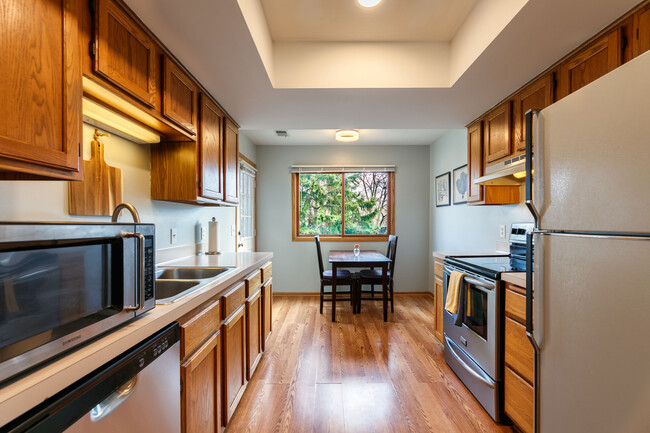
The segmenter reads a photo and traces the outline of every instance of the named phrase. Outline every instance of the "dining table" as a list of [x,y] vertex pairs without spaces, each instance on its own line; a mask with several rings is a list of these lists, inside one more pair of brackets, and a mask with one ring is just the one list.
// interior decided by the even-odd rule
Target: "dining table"
[[385,322],[387,321],[388,303],[388,267],[392,260],[380,252],[372,250],[366,251],[361,250],[357,256],[353,251],[330,251],[328,260],[332,268],[332,322],[336,322],[336,300],[337,268],[377,268],[381,267],[382,271],[383,318]]

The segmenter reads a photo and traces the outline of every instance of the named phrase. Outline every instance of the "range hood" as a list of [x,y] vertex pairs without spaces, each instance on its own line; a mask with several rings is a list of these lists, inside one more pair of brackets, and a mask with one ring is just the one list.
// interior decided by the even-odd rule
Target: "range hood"
[[517,186],[525,183],[525,167],[526,155],[520,155],[509,159],[505,160],[493,165],[486,167],[485,171],[485,175],[473,181],[474,183],[480,185]]

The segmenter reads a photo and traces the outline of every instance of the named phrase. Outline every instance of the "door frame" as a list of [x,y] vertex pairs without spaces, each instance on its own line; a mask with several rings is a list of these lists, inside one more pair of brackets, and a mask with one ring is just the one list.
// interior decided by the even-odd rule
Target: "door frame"
[[[239,153],[238,164],[244,163],[251,166],[255,170],[255,175],[253,189],[253,205],[254,209],[253,214],[253,218],[254,222],[253,227],[253,251],[257,251],[257,167],[255,163],[241,153]],[[236,238],[236,251],[239,251],[241,226],[240,222],[241,214],[242,198],[241,191],[239,191],[240,201],[237,207],[236,218],[237,233]],[[242,182],[238,182],[241,188]],[[242,173],[241,166],[239,172]]]

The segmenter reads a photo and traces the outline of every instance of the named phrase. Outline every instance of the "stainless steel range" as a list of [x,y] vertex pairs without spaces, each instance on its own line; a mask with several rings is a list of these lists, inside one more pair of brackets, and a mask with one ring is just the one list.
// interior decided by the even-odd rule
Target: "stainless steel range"
[[504,290],[501,274],[505,272],[525,272],[525,234],[533,229],[533,223],[512,224],[510,239],[510,254],[487,256],[457,256],[449,257],[445,260],[443,286],[444,302],[446,301],[450,276],[453,270],[465,274],[460,286],[460,297],[462,304],[457,315],[452,315],[449,311],[443,310],[443,322],[445,338],[445,359],[447,363],[495,421],[501,421],[503,414],[503,349]]

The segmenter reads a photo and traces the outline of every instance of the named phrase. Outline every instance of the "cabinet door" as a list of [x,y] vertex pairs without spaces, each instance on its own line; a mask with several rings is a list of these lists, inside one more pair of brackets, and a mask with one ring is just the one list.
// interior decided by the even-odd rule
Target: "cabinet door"
[[272,331],[272,316],[273,296],[272,279],[268,279],[270,280],[262,287],[263,317],[262,321],[263,325],[263,329],[262,334],[263,334],[262,341],[263,349],[265,352],[268,348],[268,339]]
[[80,23],[81,5],[79,0],[56,1],[24,0],[2,2],[0,17],[0,51],[2,65],[0,120],[0,171],[15,171],[26,173],[25,178],[43,176],[50,178],[81,179],[82,77]]
[[238,129],[234,123],[230,119],[226,118],[225,122],[224,141],[224,178],[225,200],[232,203],[238,203],[239,164],[238,163],[239,154],[238,147]]
[[511,101],[507,100],[487,114],[484,123],[484,147],[485,163],[488,164],[494,162],[511,154]]
[[604,36],[571,57],[560,65],[558,81],[558,100],[572,93],[586,85],[592,82],[621,65],[622,58],[621,33],[620,29],[617,29]]
[[245,390],[247,384],[246,375],[246,332],[245,307],[243,304],[223,325],[222,329],[223,339],[223,387],[224,391],[223,426],[227,425],[235,410]]
[[444,340],[443,319],[443,310],[444,306],[443,299],[443,282],[440,278],[435,278],[434,281],[435,313],[435,317],[434,330],[435,335],[442,344]]
[[552,104],[553,100],[553,73],[549,73],[531,84],[517,94],[513,100],[514,110],[513,119],[514,117],[514,137],[515,151],[523,153],[526,147],[525,138],[526,134],[525,125],[525,113],[529,110],[541,110]]
[[169,57],[165,55],[163,65],[163,97],[162,114],[168,119],[172,121],[192,135],[195,135],[197,131],[197,119],[198,97],[199,89],[197,84]]
[[633,56],[635,57],[650,49],[650,5],[647,5],[636,13],[634,16],[634,27],[632,44],[633,48]]
[[224,200],[222,185],[223,177],[223,149],[222,142],[223,138],[222,129],[224,118],[224,114],[212,100],[206,94],[201,94],[200,124],[199,135],[200,163],[201,176],[200,195],[207,198],[218,200]]
[[467,157],[468,165],[468,176],[469,192],[467,202],[477,202],[483,200],[483,186],[474,184],[474,180],[482,176],[483,172],[483,152],[482,129],[482,121],[480,120],[467,127],[468,141]]
[[246,345],[247,349],[246,353],[247,365],[247,379],[250,380],[261,358],[262,354],[262,302],[261,290],[259,290],[246,301]]
[[109,0],[99,0],[97,10],[95,36],[96,51],[93,71],[103,77],[149,107],[154,108],[156,104],[156,93],[159,65],[156,61],[156,46],[154,42],[148,35],[120,6]]
[[222,351],[221,342],[221,333],[218,331],[187,360],[181,366],[182,394],[181,402],[182,432],[187,433],[202,433],[221,432],[221,355]]

